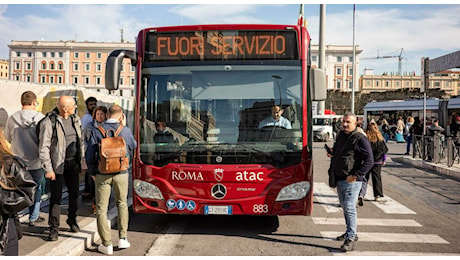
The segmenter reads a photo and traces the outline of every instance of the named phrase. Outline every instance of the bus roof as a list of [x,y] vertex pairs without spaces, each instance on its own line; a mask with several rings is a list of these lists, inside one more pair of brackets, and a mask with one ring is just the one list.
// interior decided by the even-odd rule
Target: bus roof
[[[394,100],[378,102],[371,102],[367,104],[364,108],[365,111],[374,111],[378,110],[383,111],[408,110],[412,110],[423,109],[423,100],[417,100]],[[435,98],[426,99],[426,109],[431,110],[439,108],[439,99]]]

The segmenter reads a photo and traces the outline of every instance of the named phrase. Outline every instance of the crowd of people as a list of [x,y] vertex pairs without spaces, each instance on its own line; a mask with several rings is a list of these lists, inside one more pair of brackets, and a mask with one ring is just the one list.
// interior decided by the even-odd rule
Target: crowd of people
[[[81,232],[77,219],[79,188],[79,174],[85,170],[85,188],[81,199],[92,200],[97,221],[97,229],[102,241],[97,250],[104,254],[113,254],[113,245],[107,216],[110,194],[113,188],[120,219],[118,226],[119,233],[118,248],[121,249],[130,247],[127,237],[128,223],[128,169],[103,175],[98,167],[99,156],[98,145],[104,137],[102,131],[108,132],[119,129],[116,134],[125,140],[127,155],[130,160],[137,145],[130,129],[124,125],[124,114],[121,106],[113,105],[108,108],[104,106],[97,106],[97,99],[93,97],[86,98],[87,113],[81,118],[75,113],[77,106],[74,98],[70,96],[59,96],[55,109],[45,114],[35,111],[39,104],[36,94],[31,91],[26,91],[21,96],[22,109],[9,116],[4,130],[0,129],[0,163],[1,171],[0,182],[1,186],[0,245],[0,255],[18,255],[18,242],[22,233],[18,218],[19,213],[28,210],[29,218],[28,225],[33,226],[47,219],[41,215],[40,208],[43,178],[48,179],[50,191],[48,219],[49,231],[47,241],[56,241],[59,237],[62,193],[64,185],[68,188],[68,204],[67,223],[71,232]],[[17,198],[15,206],[10,206],[11,200],[5,200],[6,196]]]

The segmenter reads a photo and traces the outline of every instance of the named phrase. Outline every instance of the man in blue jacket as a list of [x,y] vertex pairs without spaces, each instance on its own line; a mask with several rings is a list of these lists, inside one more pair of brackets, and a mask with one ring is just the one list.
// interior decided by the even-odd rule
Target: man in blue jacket
[[336,186],[340,204],[343,210],[347,228],[345,233],[336,239],[344,242],[340,249],[343,251],[352,251],[354,248],[354,242],[358,240],[357,231],[357,217],[356,204],[365,174],[373,167],[373,154],[371,146],[366,136],[358,131],[357,126],[357,116],[350,112],[344,114],[342,122],[343,126],[338,135],[332,150],[332,155],[327,154],[331,159],[330,172],[335,175]]
[[[102,133],[98,128],[94,128],[87,143],[86,158],[89,173],[95,177],[97,217],[97,224],[98,232],[102,240],[102,244],[98,246],[98,251],[104,254],[113,254],[113,248],[111,236],[111,229],[107,221],[107,215],[110,196],[112,187],[113,187],[119,215],[118,222],[119,238],[118,245],[118,249],[129,248],[130,244],[127,239],[127,235],[129,216],[127,198],[128,200],[129,176],[128,170],[109,174],[103,174],[99,173],[97,168],[98,160],[98,145],[101,141],[103,137]],[[102,126],[106,132],[111,130],[116,131],[122,122],[124,117],[123,111],[121,107],[117,105],[113,105],[108,109],[107,121],[102,124]],[[131,159],[134,150],[137,146],[131,131],[128,127],[124,126],[119,134],[125,141],[126,145],[126,149]]]

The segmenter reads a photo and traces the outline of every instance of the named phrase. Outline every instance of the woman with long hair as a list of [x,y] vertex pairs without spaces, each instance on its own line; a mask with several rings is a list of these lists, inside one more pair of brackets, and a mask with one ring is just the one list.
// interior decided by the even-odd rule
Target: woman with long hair
[[358,200],[358,205],[363,207],[363,199],[366,193],[368,181],[372,175],[372,182],[374,197],[374,201],[380,202],[382,197],[384,197],[383,192],[381,173],[382,166],[385,164],[386,156],[388,149],[386,145],[385,140],[382,134],[379,130],[378,126],[375,122],[371,122],[368,126],[366,132],[367,137],[371,145],[373,153],[374,160],[374,164],[370,171],[366,174],[361,189]]

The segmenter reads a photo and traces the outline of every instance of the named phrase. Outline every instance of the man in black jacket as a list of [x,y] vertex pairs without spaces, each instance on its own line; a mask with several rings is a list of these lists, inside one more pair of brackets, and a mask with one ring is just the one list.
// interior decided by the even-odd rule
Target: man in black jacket
[[330,171],[335,176],[336,186],[340,204],[343,210],[347,228],[345,233],[336,239],[344,242],[341,247],[342,251],[352,251],[354,248],[354,242],[358,240],[357,234],[357,217],[356,204],[364,176],[373,166],[373,155],[371,145],[365,136],[357,130],[357,116],[350,112],[344,114],[342,121],[343,126],[341,132],[337,135],[337,139],[332,150],[332,155],[327,154],[331,158]]

